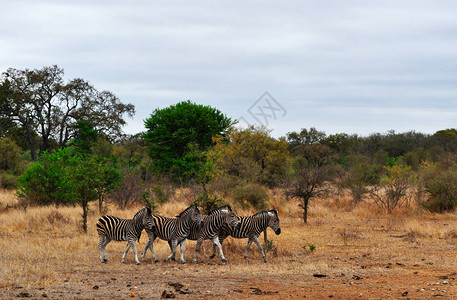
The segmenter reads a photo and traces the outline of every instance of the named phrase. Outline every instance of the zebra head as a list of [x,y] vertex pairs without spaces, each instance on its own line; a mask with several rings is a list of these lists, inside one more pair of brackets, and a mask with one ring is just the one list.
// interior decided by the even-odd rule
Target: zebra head
[[281,232],[280,223],[278,215],[278,212],[275,210],[271,210],[267,212],[269,217],[268,226],[274,231],[276,235],[279,235]]
[[193,204],[187,208],[176,217],[181,218],[188,217],[191,221],[192,222],[200,224],[202,219],[201,213],[196,204],[195,203]]
[[234,228],[237,228],[241,225],[239,217],[231,210],[230,206],[228,206],[226,207],[221,208],[220,212],[224,215],[225,215],[224,222],[228,225]]
[[143,220],[142,220],[144,228],[151,230],[155,226],[155,222],[153,217],[152,216],[152,212],[150,208],[146,206],[144,216],[143,215]]

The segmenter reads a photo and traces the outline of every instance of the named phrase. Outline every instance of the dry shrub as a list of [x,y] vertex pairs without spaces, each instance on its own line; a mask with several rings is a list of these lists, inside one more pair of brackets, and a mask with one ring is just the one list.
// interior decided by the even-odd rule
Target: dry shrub
[[66,217],[62,215],[59,211],[55,210],[48,214],[47,219],[50,224],[55,225],[60,225],[69,224],[70,222],[69,218]]

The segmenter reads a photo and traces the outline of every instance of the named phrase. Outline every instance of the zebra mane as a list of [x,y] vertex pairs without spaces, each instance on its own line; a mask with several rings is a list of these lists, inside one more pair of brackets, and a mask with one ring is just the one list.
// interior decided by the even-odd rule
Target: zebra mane
[[252,216],[265,216],[274,217],[278,217],[278,214],[276,210],[264,211],[266,210],[259,212]]
[[221,211],[224,209],[227,209],[228,211],[232,211],[231,207],[229,206],[231,205],[224,205],[224,206],[214,209],[211,211],[210,211],[208,215],[211,215]]
[[134,215],[133,219],[135,220],[144,216],[145,212],[146,214],[148,210],[150,213],[150,209],[146,207],[145,207],[143,208]]
[[191,209],[197,209],[198,211],[198,208],[195,203],[193,204],[185,209],[185,210],[175,217],[180,218],[188,214]]

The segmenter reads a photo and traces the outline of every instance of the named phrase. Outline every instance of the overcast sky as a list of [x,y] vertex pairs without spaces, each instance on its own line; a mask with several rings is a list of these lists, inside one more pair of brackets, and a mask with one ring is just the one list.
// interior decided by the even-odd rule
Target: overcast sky
[[328,133],[356,133],[361,135],[392,130],[403,132],[411,130],[430,134],[441,129],[457,127],[457,1],[169,1],[160,4],[144,1],[1,1],[0,18],[0,72],[10,68],[33,69],[56,64],[65,70],[66,79],[79,77],[89,81],[99,90],[111,90],[125,103],[135,104],[136,114],[124,129],[128,133],[137,133],[144,130],[144,121],[155,108],[163,108],[188,98],[197,103],[212,105],[234,119],[242,118],[241,124],[267,123],[275,137],[304,128],[315,127]]

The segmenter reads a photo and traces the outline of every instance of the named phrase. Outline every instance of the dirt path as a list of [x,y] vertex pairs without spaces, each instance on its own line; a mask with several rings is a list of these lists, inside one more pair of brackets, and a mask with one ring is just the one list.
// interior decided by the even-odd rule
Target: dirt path
[[[113,298],[120,299],[131,298],[148,299],[164,297],[198,299],[224,299],[228,298],[245,299],[257,298],[290,299],[304,298],[313,299],[428,299],[451,299],[457,297],[457,288],[454,284],[457,277],[455,270],[434,267],[426,263],[418,264],[381,262],[377,260],[369,264],[370,259],[356,261],[349,259],[345,262],[343,257],[340,262],[329,268],[326,273],[304,274],[284,274],[277,276],[270,274],[253,276],[248,274],[230,275],[219,274],[217,269],[228,267],[222,265],[209,263],[180,265],[173,263],[144,264],[141,266],[116,264],[116,268],[104,269],[102,265],[97,265],[91,270],[71,271],[64,283],[40,289],[33,289],[17,287],[1,290],[3,298],[13,298],[22,297],[26,298],[75,299],[106,299]],[[339,272],[339,271],[360,268],[359,274]]]

